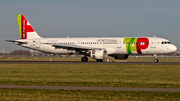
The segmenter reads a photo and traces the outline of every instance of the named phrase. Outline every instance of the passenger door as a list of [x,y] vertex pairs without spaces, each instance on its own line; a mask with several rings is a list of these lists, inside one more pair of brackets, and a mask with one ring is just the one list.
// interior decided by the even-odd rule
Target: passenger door
[[156,38],[155,38],[151,40],[151,48],[156,48]]
[[118,40],[117,43],[117,48],[121,48],[121,40]]
[[77,46],[80,46],[81,45],[81,41],[79,39],[77,42]]

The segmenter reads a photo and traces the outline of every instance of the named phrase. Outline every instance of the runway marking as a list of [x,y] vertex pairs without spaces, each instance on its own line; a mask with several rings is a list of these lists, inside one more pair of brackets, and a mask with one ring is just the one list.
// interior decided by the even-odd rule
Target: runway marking
[[180,88],[138,88],[122,87],[88,87],[72,86],[37,86],[31,85],[33,86],[29,85],[0,85],[0,88],[7,88],[11,89],[9,88],[18,89],[39,89],[44,90],[42,89],[47,90],[91,90],[102,91],[106,90],[104,91],[142,91],[147,92],[145,91],[152,92],[180,92]]

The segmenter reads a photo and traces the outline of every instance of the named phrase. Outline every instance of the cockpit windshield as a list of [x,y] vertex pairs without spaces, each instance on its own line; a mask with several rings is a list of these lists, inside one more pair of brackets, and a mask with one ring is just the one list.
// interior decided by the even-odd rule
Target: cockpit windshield
[[164,41],[160,44],[172,44],[168,41]]

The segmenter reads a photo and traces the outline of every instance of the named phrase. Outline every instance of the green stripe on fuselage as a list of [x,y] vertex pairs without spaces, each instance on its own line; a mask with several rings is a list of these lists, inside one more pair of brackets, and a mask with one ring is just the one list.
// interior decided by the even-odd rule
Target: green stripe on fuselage
[[19,28],[20,34],[20,39],[22,35],[22,33],[21,30],[22,32],[21,25],[22,27],[21,23],[22,25],[21,20],[21,15],[17,15],[17,20]]
[[137,49],[136,44],[138,38],[125,38],[124,41],[125,44],[126,42],[126,49],[128,54],[132,54],[132,51],[136,51],[137,53]]

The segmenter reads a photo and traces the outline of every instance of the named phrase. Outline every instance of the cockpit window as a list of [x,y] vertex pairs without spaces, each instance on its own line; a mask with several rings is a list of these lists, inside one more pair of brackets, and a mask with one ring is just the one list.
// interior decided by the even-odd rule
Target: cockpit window
[[171,43],[167,41],[164,41],[160,44],[171,44]]

